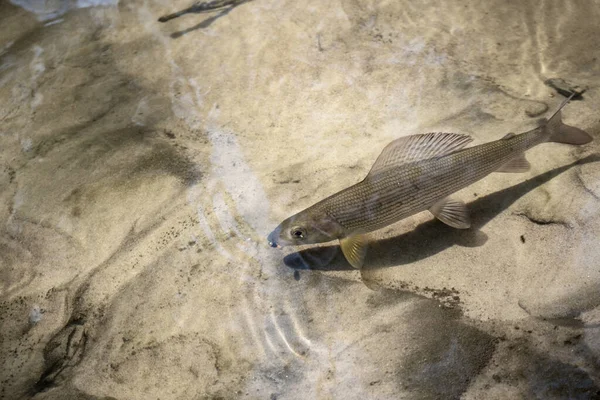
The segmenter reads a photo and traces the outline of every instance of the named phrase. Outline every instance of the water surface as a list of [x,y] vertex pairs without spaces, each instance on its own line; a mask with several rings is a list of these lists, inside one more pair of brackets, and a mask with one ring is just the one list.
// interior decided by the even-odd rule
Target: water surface
[[[195,399],[202,398],[319,399],[341,398],[416,399],[596,398],[599,394],[600,308],[599,232],[600,166],[598,159],[600,68],[596,49],[600,4],[543,1],[398,2],[345,0],[331,2],[254,0],[206,13],[193,13],[159,24],[158,17],[190,7],[185,1],[15,1],[0,3],[0,324],[0,397],[6,399]],[[582,148],[547,143],[528,152],[532,170],[523,174],[494,174],[459,193],[472,212],[473,229],[456,232],[423,213],[375,233],[363,272],[351,269],[335,244],[301,251],[269,249],[265,237],[282,219],[362,179],[383,147],[398,136],[435,131],[470,134],[478,144],[532,128],[562,101],[562,96],[543,82],[554,77],[588,89],[581,100],[572,102],[564,111],[565,122],[589,131],[597,141]]]

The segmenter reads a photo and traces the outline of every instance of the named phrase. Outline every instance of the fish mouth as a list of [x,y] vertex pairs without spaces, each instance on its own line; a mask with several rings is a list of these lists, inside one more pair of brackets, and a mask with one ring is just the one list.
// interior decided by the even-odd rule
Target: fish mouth
[[276,239],[278,236],[278,230],[275,230],[269,234],[267,238],[269,246],[275,248],[281,248],[281,245],[278,244],[276,240]]

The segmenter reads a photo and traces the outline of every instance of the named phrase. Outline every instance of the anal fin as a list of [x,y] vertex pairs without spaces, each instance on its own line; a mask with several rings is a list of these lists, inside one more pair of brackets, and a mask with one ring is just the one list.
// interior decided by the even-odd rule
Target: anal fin
[[512,173],[519,173],[526,172],[530,170],[531,166],[527,159],[525,158],[525,154],[521,153],[509,162],[495,172]]
[[364,260],[366,256],[368,241],[366,235],[355,235],[340,239],[340,246],[345,257],[353,268],[360,269],[364,263]]
[[465,203],[461,201],[448,198],[444,198],[432,206],[429,210],[437,219],[452,227],[459,229],[466,229],[471,226],[469,214]]

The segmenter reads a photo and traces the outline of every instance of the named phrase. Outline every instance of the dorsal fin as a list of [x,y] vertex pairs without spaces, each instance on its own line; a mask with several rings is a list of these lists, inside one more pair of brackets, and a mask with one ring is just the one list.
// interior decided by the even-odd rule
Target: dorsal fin
[[451,133],[428,133],[414,135],[398,138],[387,145],[377,159],[370,171],[369,174],[373,174],[389,167],[426,159],[447,154],[462,148],[473,140],[470,136],[466,135]]

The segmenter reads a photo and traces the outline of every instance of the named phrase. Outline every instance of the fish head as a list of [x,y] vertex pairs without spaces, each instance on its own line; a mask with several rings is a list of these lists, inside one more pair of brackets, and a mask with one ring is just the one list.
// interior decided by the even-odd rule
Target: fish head
[[343,231],[341,225],[333,218],[322,212],[314,212],[309,209],[292,216],[283,221],[275,230],[268,235],[268,242],[271,247],[276,247],[295,246],[320,243],[328,242],[336,239],[342,236]]

